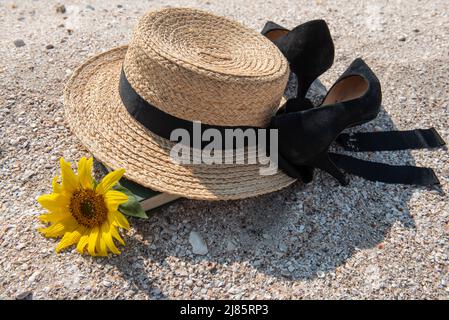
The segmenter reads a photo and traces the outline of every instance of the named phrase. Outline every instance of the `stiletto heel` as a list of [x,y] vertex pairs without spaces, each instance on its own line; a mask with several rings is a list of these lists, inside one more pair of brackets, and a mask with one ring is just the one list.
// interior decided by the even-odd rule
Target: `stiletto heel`
[[326,152],[319,155],[311,160],[307,162],[308,165],[322,170],[328,173],[332,176],[338,180],[341,185],[345,186],[349,184],[349,181],[346,175],[340,171],[337,166],[333,163],[329,156],[327,152]]
[[329,158],[328,151],[330,145],[344,129],[354,125],[367,122],[375,118],[380,111],[381,99],[381,89],[379,81],[375,75],[362,59],[356,59],[330,89],[320,106],[313,108],[302,108],[301,103],[305,103],[299,99],[292,99],[287,102],[278,114],[272,118],[270,128],[278,129],[278,149],[283,161],[279,163],[286,173],[299,179],[303,176],[299,168],[303,171],[308,167],[314,167],[326,171],[338,180],[343,186],[349,182],[346,177]]
[[324,20],[312,20],[296,27],[290,31],[287,29],[271,21],[267,22],[262,31],[262,34],[272,41],[280,50],[290,63],[291,71],[296,74],[298,81],[297,98],[304,98],[313,81],[332,66],[334,58],[334,45],[327,25]]
[[305,76],[297,77],[298,82],[297,93],[297,97],[305,97],[311,85],[317,77],[315,75],[309,76],[311,75],[303,75]]

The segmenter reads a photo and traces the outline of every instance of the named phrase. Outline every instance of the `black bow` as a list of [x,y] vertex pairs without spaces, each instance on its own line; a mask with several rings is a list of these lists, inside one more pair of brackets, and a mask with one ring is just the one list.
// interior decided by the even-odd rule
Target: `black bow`
[[[346,151],[360,152],[373,151],[387,151],[430,148],[445,146],[445,142],[434,128],[428,129],[419,129],[404,131],[367,132],[343,133],[336,138],[336,143]],[[406,165],[392,165],[362,160],[351,156],[328,152],[329,157],[336,166],[348,173],[362,177],[368,180],[389,183],[429,186],[439,184],[439,180],[432,169]],[[284,106],[280,108],[278,114],[290,114],[290,118],[295,125],[281,128],[279,136],[279,167],[290,176],[307,183],[313,180],[314,167],[309,165],[294,165],[295,159],[295,154],[300,155],[310,142],[301,140],[304,135],[303,128],[301,121],[295,121],[295,114],[313,108],[312,104],[309,99],[299,99],[295,98],[288,100]],[[296,139],[283,139],[283,132]],[[284,153],[287,157],[280,152],[287,149],[291,152]]]

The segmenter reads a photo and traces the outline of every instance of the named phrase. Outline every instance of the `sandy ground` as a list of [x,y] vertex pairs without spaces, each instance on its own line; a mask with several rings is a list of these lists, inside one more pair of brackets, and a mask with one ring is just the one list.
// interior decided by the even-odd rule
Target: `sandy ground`
[[[56,1],[0,1],[0,187],[0,298],[77,298],[137,299],[216,298],[358,299],[373,298],[403,299],[412,298],[449,299],[448,235],[449,231],[449,159],[447,149],[359,154],[363,158],[397,164],[415,164],[434,168],[442,184],[441,190],[375,183],[352,177],[350,187],[341,187],[326,174],[318,173],[313,183],[306,185],[298,183],[280,192],[242,201],[214,202],[183,200],[155,212],[149,220],[130,219],[133,229],[125,235],[127,246],[119,257],[101,258],[82,257],[70,249],[57,256],[53,251],[56,242],[44,238],[36,232],[38,214],[42,212],[35,200],[38,195],[49,192],[51,178],[57,170],[60,155],[71,161],[89,154],[70,132],[63,118],[62,93],[64,84],[76,66],[92,55],[117,45],[126,43],[139,16],[150,9],[167,5],[203,8],[235,19],[259,31],[268,18],[290,27],[314,18],[325,18],[330,26],[336,48],[336,58],[333,68],[320,78],[328,88],[355,57],[362,56],[375,71],[383,84],[383,111],[377,120],[363,126],[360,130],[408,129],[433,126],[449,141],[448,79],[449,4],[446,0],[436,1],[272,1],[155,1],[61,1],[66,7],[66,13],[56,13]],[[208,254],[203,256],[194,255],[188,239],[191,231],[196,231],[207,242]],[[25,45],[16,47],[14,40],[22,39]]]

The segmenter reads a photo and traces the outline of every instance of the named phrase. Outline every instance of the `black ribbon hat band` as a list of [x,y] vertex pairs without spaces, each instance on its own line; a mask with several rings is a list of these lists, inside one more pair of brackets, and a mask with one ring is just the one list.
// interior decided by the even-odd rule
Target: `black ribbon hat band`
[[[187,131],[190,137],[194,137],[194,122],[176,117],[163,111],[150,103],[143,98],[136,92],[127,79],[124,71],[122,67],[119,83],[119,93],[122,101],[128,111],[136,120],[153,133],[165,139],[170,140],[172,132],[176,129],[183,129]],[[203,132],[208,129],[214,129],[219,131],[223,137],[226,129],[240,129],[245,130],[250,128],[253,129],[258,129],[250,126],[223,126],[201,123],[200,134],[202,137]],[[202,142],[202,147],[203,147],[209,142]],[[193,146],[192,140],[189,145]]]

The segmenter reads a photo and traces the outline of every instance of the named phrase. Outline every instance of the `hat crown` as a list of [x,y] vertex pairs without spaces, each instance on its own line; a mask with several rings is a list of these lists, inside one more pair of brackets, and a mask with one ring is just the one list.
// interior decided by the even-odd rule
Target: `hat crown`
[[265,127],[278,107],[288,79],[289,70],[288,63],[279,50],[268,39],[236,22],[198,10],[188,9],[170,8],[147,13],[140,19],[134,31],[124,62],[124,70],[128,80],[136,92],[151,104],[163,111],[179,118],[191,121],[200,121],[211,125],[234,126],[254,126]]

